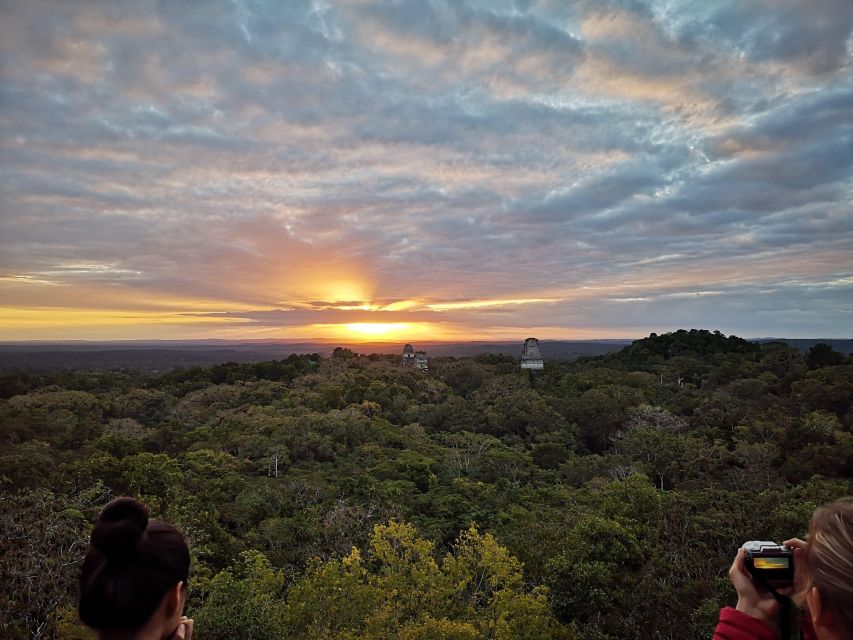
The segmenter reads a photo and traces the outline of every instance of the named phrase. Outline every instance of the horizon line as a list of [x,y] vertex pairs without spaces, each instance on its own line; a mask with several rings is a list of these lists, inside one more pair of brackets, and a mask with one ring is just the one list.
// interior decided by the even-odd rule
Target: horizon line
[[[233,339],[219,338],[189,338],[185,339],[129,338],[110,340],[64,339],[41,340],[37,339],[27,340],[0,340],[0,346],[37,345],[41,346],[60,345],[104,345],[127,344],[193,344],[193,343],[291,345],[306,344],[352,346],[363,345],[389,345],[414,343],[423,344],[486,344],[522,342],[526,339],[460,340],[383,340],[349,341],[322,339],[267,339],[237,338]],[[647,338],[649,334],[641,337],[593,338],[580,339],[576,338],[536,338],[540,342],[569,342],[576,343],[599,342],[631,342]],[[853,337],[844,338],[820,336],[754,336],[743,338],[748,341],[771,340],[818,340],[851,341]],[[666,332],[659,335],[676,332]],[[728,334],[740,338],[735,334]]]

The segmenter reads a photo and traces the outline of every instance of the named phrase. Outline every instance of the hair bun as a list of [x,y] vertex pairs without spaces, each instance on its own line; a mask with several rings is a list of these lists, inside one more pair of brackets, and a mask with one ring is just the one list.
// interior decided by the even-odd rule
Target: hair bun
[[128,497],[123,497],[114,500],[107,504],[101,512],[91,535],[91,543],[99,551],[109,558],[120,558],[134,555],[138,543],[147,526],[149,513],[147,507],[136,499]]

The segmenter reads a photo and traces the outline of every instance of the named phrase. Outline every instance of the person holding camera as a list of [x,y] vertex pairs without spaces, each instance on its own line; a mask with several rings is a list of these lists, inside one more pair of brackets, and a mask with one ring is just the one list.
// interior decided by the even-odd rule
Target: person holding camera
[[109,502],[101,511],[91,535],[90,546],[82,565],[79,581],[80,587],[79,613],[82,623],[96,630],[101,640],[191,640],[194,621],[183,616],[190,563],[190,553],[183,535],[171,524],[157,520],[150,520],[147,507],[134,498],[124,497]]
[[[778,640],[779,636],[773,625],[783,608],[782,604],[789,595],[802,612],[798,620],[803,640],[853,640],[853,499],[848,498],[837,501],[817,510],[812,517],[806,541],[795,539],[784,541],[784,547],[769,551],[749,543],[739,550],[729,570],[729,575],[739,597],[736,608],[722,608],[713,640]],[[793,569],[793,585],[789,579],[787,588],[780,586],[786,582],[772,579],[789,574],[788,569]],[[786,626],[784,618],[779,625],[784,630]]]

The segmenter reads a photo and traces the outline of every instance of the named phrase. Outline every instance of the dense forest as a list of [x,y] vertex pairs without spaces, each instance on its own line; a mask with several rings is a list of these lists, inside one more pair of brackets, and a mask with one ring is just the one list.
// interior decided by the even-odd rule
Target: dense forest
[[651,336],[610,355],[548,362],[543,372],[521,371],[516,360],[501,356],[431,358],[429,373],[399,367],[399,358],[338,349],[329,357],[293,355],[284,360],[193,368],[160,373],[106,371],[4,374],[0,379],[0,636],[11,638],[91,638],[75,618],[76,575],[94,518],[109,498],[138,495],[158,517],[175,522],[188,536],[193,556],[188,614],[195,618],[197,637],[270,639],[359,638],[402,640],[708,638],[720,608],[735,599],[725,573],[738,546],[748,539],[780,540],[803,533],[814,507],[849,493],[853,463],[853,361],[822,344],[804,353],[781,343],[756,344],[715,332],[691,330]]

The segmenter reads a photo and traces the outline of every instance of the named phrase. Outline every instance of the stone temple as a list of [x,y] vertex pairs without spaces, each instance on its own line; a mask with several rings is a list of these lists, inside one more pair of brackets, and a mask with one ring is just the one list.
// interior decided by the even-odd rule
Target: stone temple
[[523,347],[520,366],[524,369],[540,370],[544,369],[544,364],[539,345],[538,339],[533,338],[526,339]]
[[428,370],[428,362],[427,355],[425,351],[417,351],[415,354],[415,361],[414,366],[419,369],[424,371]]
[[404,347],[401,364],[405,368],[413,367],[424,371],[428,370],[428,359],[425,351],[419,351],[415,352],[411,344],[406,344]]
[[413,367],[415,364],[415,354],[413,348],[411,344],[405,344],[403,352],[402,361],[401,363],[403,367]]

